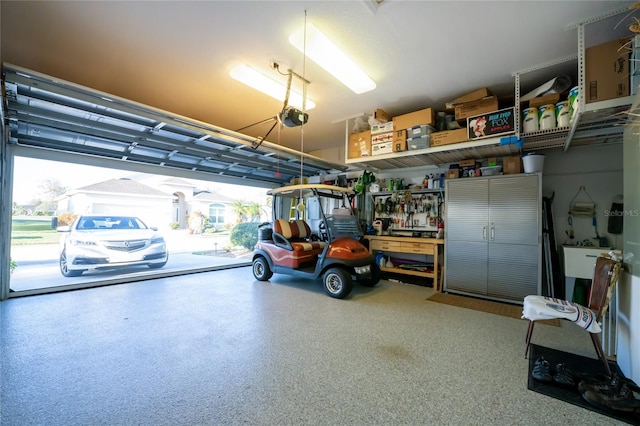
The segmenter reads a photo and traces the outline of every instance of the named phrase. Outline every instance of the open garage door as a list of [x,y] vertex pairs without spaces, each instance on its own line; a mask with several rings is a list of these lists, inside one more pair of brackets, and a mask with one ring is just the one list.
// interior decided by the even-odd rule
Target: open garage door
[[250,185],[268,183],[273,187],[286,183],[299,176],[313,176],[346,170],[345,166],[326,162],[320,158],[212,125],[153,108],[5,63],[3,70],[7,112],[6,117],[9,124],[9,143],[43,149],[83,154],[134,163],[215,175],[219,182]]
[[[12,185],[14,158],[21,157],[56,161],[61,163],[84,164],[158,175],[264,188],[276,187],[302,175],[308,177],[345,171],[346,166],[329,163],[319,158],[263,141],[259,145],[255,138],[152,108],[14,66],[5,64],[3,68],[4,118],[2,156],[2,204],[10,207],[13,203]],[[168,207],[166,217],[159,216],[159,209],[144,203],[136,206],[130,200],[122,205],[112,202],[102,202],[96,196],[91,206],[92,213],[109,214],[121,213],[125,204],[151,220],[165,224],[176,214],[178,225],[184,225],[182,216],[188,213],[177,187],[173,193],[169,192],[163,201]],[[57,289],[68,289],[148,279],[150,274],[168,276],[188,272],[217,269],[199,266],[181,271],[163,269],[153,270],[84,283],[79,280]],[[11,208],[3,208],[1,217],[2,251],[2,265],[9,265],[10,239],[12,216]],[[7,270],[3,267],[3,287],[0,298],[6,298],[9,294]],[[40,291],[29,291],[29,295]]]

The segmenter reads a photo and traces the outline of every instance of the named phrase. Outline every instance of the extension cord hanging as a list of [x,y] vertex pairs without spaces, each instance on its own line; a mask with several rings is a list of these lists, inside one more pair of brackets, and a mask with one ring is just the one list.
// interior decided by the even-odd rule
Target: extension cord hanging
[[[307,24],[307,10],[305,9],[304,25],[303,48],[302,78],[303,89],[302,98],[302,113],[306,115],[307,80],[306,79],[306,40],[307,32],[306,28]],[[301,133],[300,160],[300,179],[299,183],[303,184],[304,180],[303,176],[304,172],[304,122],[300,125]],[[302,213],[304,212],[305,208],[303,200],[303,192],[301,187],[299,196],[300,202],[296,208]]]

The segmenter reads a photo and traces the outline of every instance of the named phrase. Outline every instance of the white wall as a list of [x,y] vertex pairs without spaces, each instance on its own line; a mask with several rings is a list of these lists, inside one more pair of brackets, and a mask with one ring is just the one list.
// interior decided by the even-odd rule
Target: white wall
[[637,383],[640,383],[640,344],[640,278],[627,273],[622,273],[618,285],[618,298],[617,333],[617,345],[616,349],[617,357],[617,362],[624,375]]
[[[573,217],[573,226],[575,238],[571,241],[565,233],[569,228],[568,221],[570,205],[580,188],[584,186],[596,205],[598,232],[601,237],[607,237],[610,245],[622,249],[622,236],[610,235],[607,231],[608,219],[605,215],[605,211],[610,209],[614,195],[623,193],[623,165],[622,144],[607,145],[569,148],[566,154],[563,149],[546,150],[540,153],[545,154],[545,162],[542,183],[544,196],[551,196],[555,191],[555,195],[552,205],[556,235],[556,240],[559,245],[566,243],[573,244],[584,239],[588,239],[595,244],[592,218],[584,217]],[[582,191],[575,201],[585,201],[589,198]]]
[[638,110],[640,102],[640,96],[636,96],[629,122],[625,125],[623,154],[624,172],[624,196],[625,206],[624,225],[625,233],[624,246],[625,262],[629,273],[623,274],[619,284],[619,295],[620,302],[618,320],[618,343],[617,347],[618,363],[623,373],[637,383],[640,383],[640,255],[638,251],[640,244],[640,184],[640,125]]

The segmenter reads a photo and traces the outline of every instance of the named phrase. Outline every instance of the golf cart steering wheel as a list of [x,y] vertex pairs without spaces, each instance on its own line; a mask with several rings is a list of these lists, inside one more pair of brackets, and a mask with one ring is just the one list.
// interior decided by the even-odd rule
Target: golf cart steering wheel
[[328,236],[326,224],[325,220],[321,220],[319,223],[318,227],[320,235],[320,240],[324,241],[328,241]]

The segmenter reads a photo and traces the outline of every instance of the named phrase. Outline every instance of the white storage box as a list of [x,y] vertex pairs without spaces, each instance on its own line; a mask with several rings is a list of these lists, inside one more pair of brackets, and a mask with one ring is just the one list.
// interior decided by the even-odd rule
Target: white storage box
[[388,154],[393,153],[393,142],[383,142],[385,143],[380,143],[372,144],[372,154],[373,156],[377,155]]
[[389,121],[389,122],[371,125],[371,134],[373,135],[381,133],[393,132],[393,121]]

